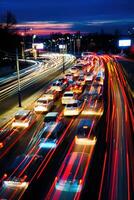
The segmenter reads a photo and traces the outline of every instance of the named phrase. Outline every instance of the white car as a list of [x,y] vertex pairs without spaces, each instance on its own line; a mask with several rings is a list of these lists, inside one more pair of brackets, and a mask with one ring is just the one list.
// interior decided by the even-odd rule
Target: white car
[[57,81],[53,83],[51,87],[52,90],[59,91],[59,92],[64,90],[67,86],[67,85],[59,81]]
[[94,77],[94,75],[90,73],[87,73],[85,76],[85,81],[88,82],[92,82]]
[[75,116],[79,115],[82,110],[82,104],[79,100],[75,100],[75,102],[71,104],[67,104],[64,109],[64,116]]
[[12,127],[14,128],[15,127],[19,127],[17,128],[21,127],[26,128],[33,124],[35,122],[36,118],[36,116],[33,111],[27,110],[21,110],[19,111],[15,114],[14,119],[12,123]]
[[75,96],[74,92],[70,91],[66,91],[63,95],[61,100],[62,102],[62,104],[70,104],[74,103],[76,99],[76,94]]
[[37,112],[46,112],[50,110],[54,105],[54,104],[53,100],[49,100],[45,97],[42,97],[38,99],[35,105],[34,110]]
[[49,90],[45,92],[43,96],[47,99],[50,100],[55,100],[59,95],[59,93],[57,91],[53,90]]

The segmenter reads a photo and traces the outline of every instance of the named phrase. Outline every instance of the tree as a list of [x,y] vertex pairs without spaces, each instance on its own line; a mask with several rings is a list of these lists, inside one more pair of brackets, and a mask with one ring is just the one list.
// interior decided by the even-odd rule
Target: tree
[[10,30],[11,29],[13,29],[17,22],[15,15],[10,11],[8,11],[2,15],[0,20],[1,26],[2,28]]

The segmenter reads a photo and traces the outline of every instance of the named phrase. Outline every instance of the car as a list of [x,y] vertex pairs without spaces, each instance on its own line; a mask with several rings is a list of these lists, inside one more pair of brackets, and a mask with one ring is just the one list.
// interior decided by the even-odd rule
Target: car
[[35,122],[36,118],[36,116],[34,112],[30,110],[19,110],[15,115],[12,123],[12,127],[14,128],[18,127],[16,128],[22,128],[20,127],[26,128],[33,124]]
[[83,85],[80,84],[76,82],[74,83],[70,86],[69,90],[74,92],[76,94],[81,94],[83,91]]
[[84,76],[86,82],[92,83],[94,76],[92,73],[86,73]]
[[77,83],[83,86],[87,83],[86,82],[84,76],[80,76],[77,81]]
[[45,115],[44,119],[44,123],[48,125],[52,124],[53,126],[53,124],[61,122],[62,117],[58,115],[60,114],[57,112],[49,112]]
[[79,115],[82,110],[82,105],[83,105],[81,101],[77,100],[75,100],[75,102],[71,104],[66,104],[66,105],[64,109],[64,116],[75,116]]
[[39,144],[39,146],[42,150],[43,149],[46,148],[44,149],[56,148],[57,146],[58,141],[63,132],[64,128],[64,124],[62,123],[55,123],[52,125],[48,125],[44,127],[42,132],[41,137]]
[[12,128],[6,128],[8,127],[0,129],[0,149],[1,149],[9,142],[11,138],[14,133],[17,133],[17,130],[13,130]]
[[60,81],[55,81],[51,86],[50,88],[53,90],[58,91],[59,91],[59,92],[64,90],[67,86],[67,84],[65,84]]
[[53,109],[51,108],[55,105],[54,104],[53,100],[49,100],[45,97],[43,96],[41,97],[36,101],[35,106],[34,108],[35,112],[46,112],[50,110],[51,109]]
[[71,67],[70,71],[71,75],[72,73],[74,77],[78,77],[80,72],[79,69],[74,66],[75,67]]
[[71,82],[72,83],[74,79],[73,75],[70,73],[66,73],[68,74],[64,74],[66,75],[63,77],[67,79],[69,83]]
[[3,181],[3,187],[7,189],[8,188],[9,189],[10,188],[15,189],[19,189],[17,188],[22,189],[26,189],[28,187],[29,183],[27,182],[22,178],[12,177],[14,178],[12,178],[8,180]]
[[64,84],[68,85],[68,79],[64,77],[62,77],[58,79],[58,81],[63,83]]
[[62,104],[69,104],[74,103],[77,97],[74,93],[73,91],[66,91],[63,95],[61,99]]
[[16,189],[14,190],[21,189],[26,189],[28,187],[30,179],[32,178],[37,169],[41,163],[44,157],[37,155],[30,154],[32,155],[25,154],[21,154],[23,155],[19,155],[16,157],[11,165],[7,170],[5,174],[6,174],[5,178],[3,180],[2,186],[7,189]]
[[85,179],[84,175],[86,174],[87,170],[86,166],[88,162],[88,159],[89,157],[87,153],[76,152],[72,152],[66,157],[65,158],[62,164],[57,177],[55,179],[55,187],[56,191],[65,192],[74,193],[74,194],[81,191],[84,185],[84,179]]
[[75,143],[79,145],[95,145],[96,141],[96,137],[93,137],[93,139],[91,135],[93,126],[93,121],[89,119],[81,119],[81,120],[77,127],[75,139]]
[[60,92],[53,90],[50,89],[46,91],[43,95],[43,97],[44,97],[49,100],[55,100],[57,97],[58,99],[59,93]]

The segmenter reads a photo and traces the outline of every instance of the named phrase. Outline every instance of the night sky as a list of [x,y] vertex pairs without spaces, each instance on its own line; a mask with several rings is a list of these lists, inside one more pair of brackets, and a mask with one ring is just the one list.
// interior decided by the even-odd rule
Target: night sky
[[123,33],[127,33],[128,29],[132,28],[134,25],[134,0],[74,0],[21,0],[23,1],[15,0],[0,0],[0,14],[2,14],[8,10],[12,11],[15,15],[17,19],[18,25],[23,24],[20,26],[27,26],[31,29],[32,33],[37,33],[42,34],[52,32],[73,32],[77,31],[86,32],[99,32],[103,28],[107,32],[114,32],[118,27]]

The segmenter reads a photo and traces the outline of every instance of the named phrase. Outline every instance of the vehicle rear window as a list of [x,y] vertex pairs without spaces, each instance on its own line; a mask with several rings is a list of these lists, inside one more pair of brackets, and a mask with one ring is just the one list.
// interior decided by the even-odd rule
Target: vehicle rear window
[[24,116],[20,115],[16,115],[15,118],[17,120],[25,120],[28,116],[29,115]]
[[68,109],[70,107],[77,107],[77,103],[73,103],[75,104],[69,104],[67,105]]
[[73,97],[73,94],[69,93],[71,94],[64,94],[65,97]]
[[46,100],[39,100],[36,102],[46,104],[49,102]]
[[89,133],[90,129],[90,127],[88,126],[84,126],[80,128],[79,128],[77,132],[77,135],[81,135],[85,137],[87,137]]
[[56,122],[57,117],[45,117],[44,122]]

